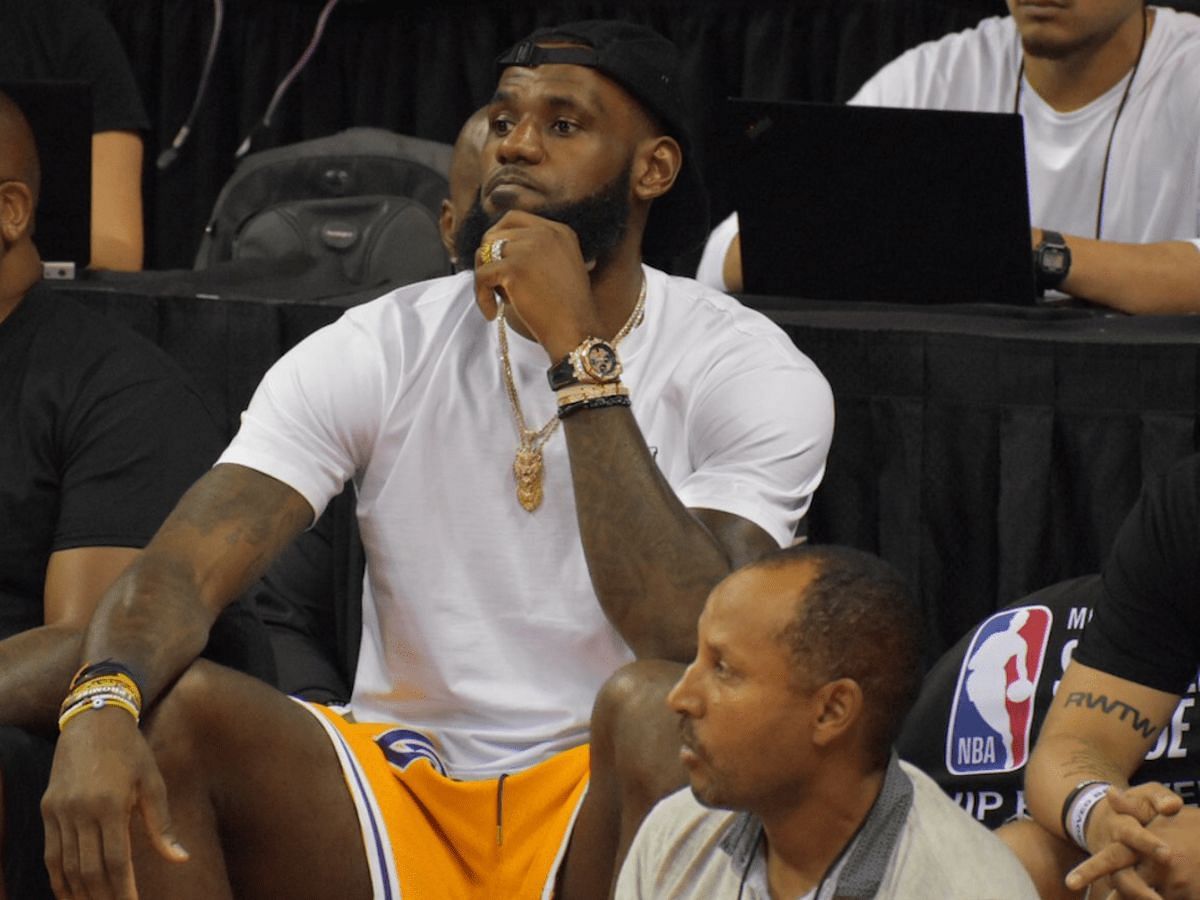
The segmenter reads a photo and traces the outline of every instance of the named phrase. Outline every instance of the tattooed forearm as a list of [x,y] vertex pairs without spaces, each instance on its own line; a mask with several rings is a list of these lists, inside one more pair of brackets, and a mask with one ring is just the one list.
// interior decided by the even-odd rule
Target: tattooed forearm
[[697,619],[709,590],[730,570],[729,556],[704,525],[683,506],[659,470],[631,414],[622,409],[602,409],[570,417],[565,423],[580,532],[594,588],[607,617],[638,656],[688,660],[694,652]]
[[1076,707],[1082,709],[1098,710],[1101,714],[1115,717],[1120,721],[1127,722],[1133,730],[1139,732],[1147,739],[1153,738],[1161,726],[1155,725],[1148,716],[1143,716],[1138,709],[1116,697],[1110,698],[1105,694],[1095,694],[1089,691],[1075,691],[1068,693],[1063,702],[1063,706],[1067,708]]
[[85,639],[83,654],[86,659],[115,658],[145,678],[144,693],[153,697],[202,651],[219,611],[257,579],[283,547],[310,521],[312,509],[297,492],[273,478],[243,467],[222,465],[213,469],[188,491],[132,567],[126,571],[102,600]]

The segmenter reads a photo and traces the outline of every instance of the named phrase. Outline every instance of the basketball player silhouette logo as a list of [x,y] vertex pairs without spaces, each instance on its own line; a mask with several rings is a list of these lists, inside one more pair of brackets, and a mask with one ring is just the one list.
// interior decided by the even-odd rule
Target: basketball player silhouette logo
[[1027,762],[1035,692],[1040,676],[1052,618],[1050,610],[1043,606],[1028,606],[996,613],[979,627],[963,660],[953,701],[947,735],[946,758],[948,771],[957,775],[1001,773],[1017,770]]

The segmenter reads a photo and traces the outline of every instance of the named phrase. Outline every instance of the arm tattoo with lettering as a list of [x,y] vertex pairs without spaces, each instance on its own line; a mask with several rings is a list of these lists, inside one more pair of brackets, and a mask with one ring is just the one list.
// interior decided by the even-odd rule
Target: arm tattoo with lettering
[[1094,694],[1089,691],[1073,691],[1068,694],[1062,703],[1065,708],[1076,707],[1082,709],[1099,710],[1103,715],[1116,716],[1119,721],[1127,722],[1133,730],[1142,734],[1147,740],[1153,738],[1159,729],[1148,716],[1142,716],[1139,710],[1121,699],[1114,697],[1110,699],[1107,694]]

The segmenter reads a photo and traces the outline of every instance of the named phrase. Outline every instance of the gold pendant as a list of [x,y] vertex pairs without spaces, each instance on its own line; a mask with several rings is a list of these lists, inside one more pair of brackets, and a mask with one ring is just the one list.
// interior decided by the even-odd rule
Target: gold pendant
[[523,444],[518,448],[513,468],[517,483],[517,498],[522,507],[529,512],[535,511],[540,505],[543,498],[543,460],[541,448]]

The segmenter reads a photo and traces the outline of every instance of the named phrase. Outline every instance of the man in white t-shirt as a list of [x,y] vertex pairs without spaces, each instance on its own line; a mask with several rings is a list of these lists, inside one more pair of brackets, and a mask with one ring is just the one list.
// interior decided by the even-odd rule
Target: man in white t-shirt
[[[1200,311],[1200,17],[1163,7],[1145,7],[1142,0],[1007,0],[1012,16],[984,20],[977,27],[916,47],[884,67],[850,100],[852,104],[1021,113],[1024,121],[1035,264],[1040,286],[1132,313],[1176,313]],[[740,291],[741,263],[735,216],[715,228],[701,260],[698,281]]]
[[697,655],[667,697],[680,725],[677,746],[691,786],[662,800],[641,825],[617,882],[616,900],[689,900],[697,898],[830,900],[839,897],[1033,900],[1038,895],[1014,854],[916,768],[900,762],[891,747],[920,684],[920,615],[899,574],[880,559],[850,548],[802,545],[775,552],[727,577],[712,591],[700,620]]
[[[106,596],[84,643],[83,667],[65,701],[52,784],[44,800],[48,867],[58,895],[159,897],[285,896],[291,898],[608,896],[616,829],[603,790],[588,789],[589,715],[598,691],[615,670],[636,658],[688,659],[695,650],[695,622],[708,590],[735,566],[789,542],[823,471],[832,429],[832,399],[825,379],[774,324],[728,297],[641,265],[641,250],[673,254],[704,239],[706,198],[689,151],[673,45],[644,27],[615,22],[584,22],[536,32],[505,54],[488,118],[479,200],[456,229],[475,271],[402,288],[351,311],[292,350],[267,374],[222,460],[185,497],[132,571]],[[349,480],[353,480],[366,560],[361,648],[349,713],[298,703],[216,667],[191,663],[214,616]],[[142,705],[155,704],[145,735],[137,728]]]

